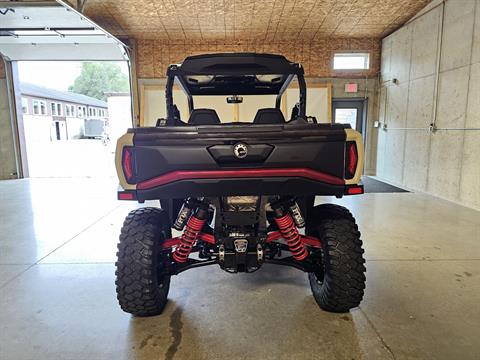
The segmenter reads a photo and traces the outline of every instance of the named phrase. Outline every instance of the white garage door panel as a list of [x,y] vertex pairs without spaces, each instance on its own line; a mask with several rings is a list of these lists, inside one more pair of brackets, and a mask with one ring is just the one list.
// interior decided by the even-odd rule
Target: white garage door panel
[[[17,28],[21,23],[21,27],[32,28],[43,28],[47,25],[50,27],[83,27],[91,25],[88,22],[77,15],[71,10],[59,5],[45,6],[36,6],[33,4],[29,6],[14,5],[10,8],[15,12],[10,11],[1,18],[1,28]],[[4,10],[9,6],[2,4],[1,6]]]
[[98,60],[108,60],[112,61],[125,60],[124,53],[120,47],[101,44],[80,44],[76,45],[72,44],[39,44],[35,45],[27,44],[18,45],[12,44],[0,44],[0,52],[6,56],[11,60],[25,61],[32,60],[81,60],[85,61],[89,60],[93,61]]
[[[71,8],[66,8],[60,5],[42,6],[26,5],[22,3],[12,3],[11,10],[0,16],[0,53],[11,61],[34,60],[108,60],[112,61],[128,59],[124,48],[120,41]],[[5,11],[6,7],[1,7]]]

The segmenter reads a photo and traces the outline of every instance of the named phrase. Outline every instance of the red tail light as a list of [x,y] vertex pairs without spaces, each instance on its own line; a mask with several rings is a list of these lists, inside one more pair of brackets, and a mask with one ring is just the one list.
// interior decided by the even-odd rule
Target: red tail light
[[363,185],[354,185],[356,186],[351,186],[346,188],[346,195],[355,195],[362,194],[364,193],[364,189]]
[[127,191],[119,191],[117,194],[118,201],[119,200],[136,200],[136,196],[135,192]]
[[345,173],[345,179],[350,179],[354,177],[357,166],[358,160],[358,156],[356,144],[355,142],[347,142],[346,145],[346,152]]
[[127,180],[128,183],[133,177],[133,158],[130,147],[124,147],[123,149],[122,162],[122,166],[126,180]]

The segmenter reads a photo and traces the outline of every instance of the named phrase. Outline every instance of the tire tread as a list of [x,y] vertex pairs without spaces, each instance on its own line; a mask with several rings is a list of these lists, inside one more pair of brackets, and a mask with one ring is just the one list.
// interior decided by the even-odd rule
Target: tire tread
[[163,210],[156,208],[140,208],[130,212],[124,221],[120,236],[118,247],[116,266],[116,286],[117,298],[123,311],[138,316],[150,316],[160,314],[165,306],[169,288],[169,277],[162,288],[158,288],[157,277],[157,254],[160,244],[168,234],[169,230],[164,225],[169,223]]
[[325,262],[325,272],[323,283],[319,284],[314,273],[309,273],[309,279],[315,299],[322,309],[332,312],[347,312],[352,308],[357,307],[363,298],[366,279],[362,243],[360,232],[353,216],[348,209],[338,205],[330,204],[325,204],[314,207],[308,231],[317,235],[322,242],[322,249]]

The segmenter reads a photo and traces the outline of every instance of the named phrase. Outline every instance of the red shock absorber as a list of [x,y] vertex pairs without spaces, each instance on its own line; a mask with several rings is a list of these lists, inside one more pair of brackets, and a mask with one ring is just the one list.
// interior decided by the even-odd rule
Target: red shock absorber
[[186,225],[183,233],[180,240],[180,243],[175,250],[172,256],[176,262],[182,263],[186,262],[187,259],[190,254],[199,234],[203,228],[206,221],[207,210],[205,209],[199,208],[196,214],[192,215],[189,219]]
[[275,219],[280,232],[287,241],[288,246],[295,260],[300,261],[304,259],[309,255],[301,239],[301,237],[291,215],[287,211],[284,215],[282,209],[275,209],[276,214]]

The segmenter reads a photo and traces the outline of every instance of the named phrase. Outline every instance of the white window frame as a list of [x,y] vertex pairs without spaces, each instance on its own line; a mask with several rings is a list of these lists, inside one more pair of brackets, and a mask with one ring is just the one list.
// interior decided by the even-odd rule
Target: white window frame
[[77,108],[77,117],[82,118],[86,118],[87,116],[87,108],[84,106],[80,106],[80,104]]
[[27,114],[29,113],[29,109],[28,98],[22,97],[21,100],[22,108],[22,112],[23,114]]
[[75,105],[71,104],[65,104],[65,113],[66,117],[75,117]]
[[63,114],[62,104],[57,102],[51,102],[51,108],[52,116],[62,116]]
[[[47,104],[45,100],[35,99],[33,101],[33,114],[36,115],[47,115]],[[35,104],[37,104],[38,113],[35,109]]]
[[[366,51],[353,51],[349,52],[335,52],[333,56],[332,63],[332,67],[334,71],[365,71],[370,69],[370,53]],[[339,67],[336,63],[336,59],[343,59],[354,58],[354,57],[358,58],[359,57],[363,57],[363,67],[357,67],[353,66],[351,67]]]

